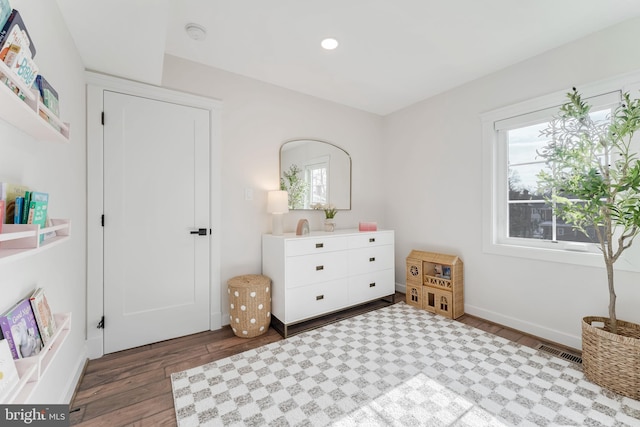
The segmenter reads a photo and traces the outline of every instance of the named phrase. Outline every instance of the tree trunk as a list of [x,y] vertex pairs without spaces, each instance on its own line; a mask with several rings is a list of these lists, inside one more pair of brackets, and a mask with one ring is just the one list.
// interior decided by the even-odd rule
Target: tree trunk
[[614,287],[614,274],[613,263],[608,259],[605,260],[608,281],[609,295],[609,306],[610,332],[617,335],[617,322],[615,306],[616,304],[616,295]]

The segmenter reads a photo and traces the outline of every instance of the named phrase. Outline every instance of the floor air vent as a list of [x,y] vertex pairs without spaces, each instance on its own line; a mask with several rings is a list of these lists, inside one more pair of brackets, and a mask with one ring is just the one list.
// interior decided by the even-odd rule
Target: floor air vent
[[575,363],[582,364],[582,359],[580,356],[549,346],[545,344],[539,344],[536,349],[552,354],[556,356],[570,361]]

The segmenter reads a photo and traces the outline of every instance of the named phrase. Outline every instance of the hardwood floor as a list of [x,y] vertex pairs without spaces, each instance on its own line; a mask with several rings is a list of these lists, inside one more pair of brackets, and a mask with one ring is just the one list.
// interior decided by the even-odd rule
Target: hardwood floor
[[[170,378],[170,374],[217,360],[283,339],[272,327],[266,334],[252,339],[238,338],[227,325],[218,331],[209,331],[106,355],[99,359],[89,361],[70,407],[70,425],[115,427],[120,426],[140,427],[149,426],[176,426]],[[466,314],[456,320],[532,348],[542,344],[551,345],[578,354],[576,350],[566,348],[514,330]],[[388,302],[378,301],[320,320],[307,323],[307,327],[321,326],[329,321],[335,321],[391,304]],[[405,295],[397,292],[395,302],[404,301]]]

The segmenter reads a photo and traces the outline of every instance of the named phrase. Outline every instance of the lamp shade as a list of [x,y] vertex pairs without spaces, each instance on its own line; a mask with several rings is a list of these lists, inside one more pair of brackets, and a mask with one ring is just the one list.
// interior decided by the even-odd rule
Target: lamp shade
[[275,191],[268,191],[267,212],[274,214],[280,214],[289,212],[288,203],[288,192],[283,190],[279,190]]

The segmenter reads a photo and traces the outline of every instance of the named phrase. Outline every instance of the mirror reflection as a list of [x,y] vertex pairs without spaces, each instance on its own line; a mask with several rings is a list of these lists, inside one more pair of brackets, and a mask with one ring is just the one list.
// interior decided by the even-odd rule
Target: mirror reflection
[[289,192],[289,209],[312,209],[316,206],[323,205],[331,205],[338,209],[351,209],[351,158],[346,151],[330,143],[322,141],[305,139],[285,142],[280,149],[280,188]]

